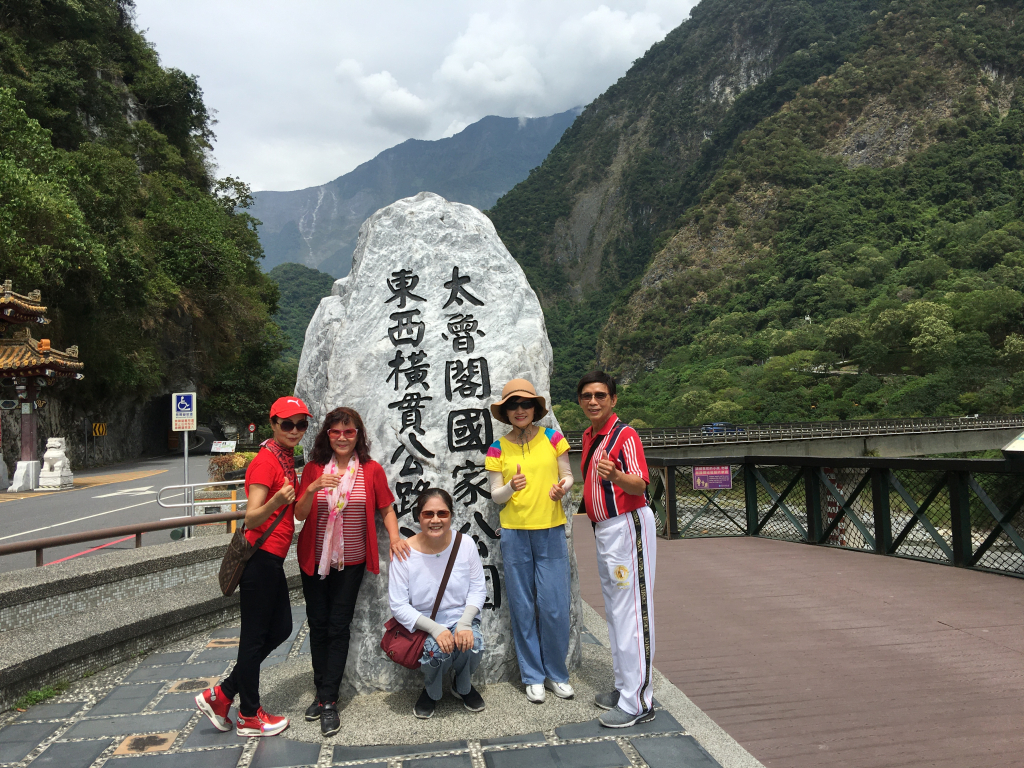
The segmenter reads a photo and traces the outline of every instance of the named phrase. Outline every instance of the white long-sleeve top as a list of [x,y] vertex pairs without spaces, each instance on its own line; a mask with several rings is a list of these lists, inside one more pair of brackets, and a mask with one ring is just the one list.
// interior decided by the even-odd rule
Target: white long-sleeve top
[[[408,631],[415,631],[417,619],[421,616],[429,618],[455,539],[453,531],[452,540],[446,549],[436,555],[423,553],[411,548],[406,561],[396,558],[391,562],[389,576],[389,603],[393,615]],[[486,597],[486,587],[483,569],[475,543],[471,537],[464,535],[435,622],[444,627],[452,626],[462,618],[468,604],[482,611]]]

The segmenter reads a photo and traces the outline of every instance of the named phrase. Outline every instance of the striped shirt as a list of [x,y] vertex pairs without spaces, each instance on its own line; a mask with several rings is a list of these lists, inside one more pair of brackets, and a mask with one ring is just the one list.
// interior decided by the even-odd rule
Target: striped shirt
[[618,486],[598,475],[597,468],[602,452],[606,451],[619,470],[628,474],[643,477],[646,483],[650,481],[642,444],[636,431],[613,414],[595,437],[592,433],[592,427],[585,429],[582,439],[582,467],[595,439],[601,440],[594,452],[584,479],[583,499],[588,517],[595,523],[647,506],[645,495],[629,495]]
[[[366,556],[367,523],[366,516],[366,497],[363,473],[361,467],[350,492],[348,502],[342,514],[344,549],[344,562],[346,566],[355,565],[365,562]],[[329,489],[320,489],[315,496],[317,527],[315,545],[315,568],[319,568],[325,534],[329,516],[327,493]]]

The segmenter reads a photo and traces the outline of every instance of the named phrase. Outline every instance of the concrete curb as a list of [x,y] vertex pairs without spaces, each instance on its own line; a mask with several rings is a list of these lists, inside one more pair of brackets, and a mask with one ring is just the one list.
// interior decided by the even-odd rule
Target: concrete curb
[[[725,768],[766,768],[688,698],[684,693],[655,668],[654,672],[655,694],[659,701],[700,744],[710,754]],[[584,600],[583,609],[585,625],[594,637],[606,648],[610,646],[606,619]]]

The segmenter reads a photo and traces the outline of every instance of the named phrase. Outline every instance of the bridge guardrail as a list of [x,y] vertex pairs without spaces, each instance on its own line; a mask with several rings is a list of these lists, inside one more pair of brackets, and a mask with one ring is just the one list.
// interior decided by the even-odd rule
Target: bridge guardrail
[[[637,429],[645,448],[672,447],[691,445],[797,440],[885,435],[1024,428],[1024,415],[1006,416],[982,416],[956,419],[928,418],[890,420],[866,420],[769,424],[735,424],[736,432],[723,434],[709,434],[699,426],[674,428],[641,428]],[[568,431],[564,434],[572,450],[582,450],[582,431]]]
[[[1024,472],[1004,460],[900,459],[741,456],[709,459],[647,458],[651,474],[650,497],[659,519],[660,533],[668,538],[755,536],[895,556],[1024,577]],[[717,490],[693,488],[694,466],[729,465],[733,487]]]

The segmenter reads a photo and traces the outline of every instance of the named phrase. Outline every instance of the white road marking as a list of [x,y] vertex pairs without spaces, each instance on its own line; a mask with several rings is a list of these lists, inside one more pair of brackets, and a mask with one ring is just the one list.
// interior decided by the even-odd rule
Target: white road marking
[[132,496],[155,495],[157,491],[150,490],[154,486],[143,486],[145,487],[132,488],[105,494],[94,496],[93,499],[99,499],[117,496]]
[[[38,528],[2,537],[0,537],[0,541],[30,534],[98,517],[150,504],[155,503],[155,499],[117,509],[85,516]],[[164,497],[168,499],[183,495],[180,493]]]

